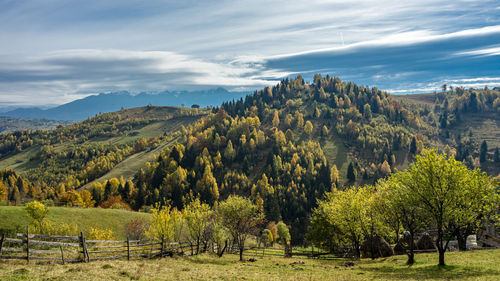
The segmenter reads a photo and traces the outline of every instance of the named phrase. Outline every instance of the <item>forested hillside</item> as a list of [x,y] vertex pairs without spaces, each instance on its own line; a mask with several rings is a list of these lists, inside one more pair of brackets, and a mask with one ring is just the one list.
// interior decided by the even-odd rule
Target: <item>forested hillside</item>
[[158,203],[181,208],[196,198],[213,205],[233,194],[250,197],[264,213],[268,221],[283,221],[290,226],[293,242],[301,242],[306,232],[311,211],[324,194],[334,188],[343,189],[353,185],[370,184],[406,167],[424,147],[435,147],[452,155],[472,168],[481,168],[496,177],[500,171],[498,144],[500,94],[498,90],[457,89],[436,94],[394,98],[385,92],[327,76],[316,75],[313,82],[307,84],[300,75],[295,79],[287,79],[272,88],[265,88],[243,99],[227,102],[211,110],[146,107],[99,115],[85,121],[50,131],[23,131],[1,135],[0,167],[13,169],[2,174],[5,195],[12,204],[31,198],[51,201],[59,205],[119,207],[145,210]]
[[[82,122],[58,128],[54,130],[20,131],[0,135],[0,168],[7,169],[2,174],[3,181],[7,191],[7,197],[10,202],[19,202],[31,198],[56,200],[61,205],[72,204],[77,193],[75,190],[92,181],[108,173],[119,163],[133,156],[137,156],[139,166],[143,165],[154,157],[154,153],[177,139],[175,133],[181,126],[189,124],[207,113],[206,110],[148,106],[99,115]],[[133,174],[114,171],[120,177],[131,178]]]

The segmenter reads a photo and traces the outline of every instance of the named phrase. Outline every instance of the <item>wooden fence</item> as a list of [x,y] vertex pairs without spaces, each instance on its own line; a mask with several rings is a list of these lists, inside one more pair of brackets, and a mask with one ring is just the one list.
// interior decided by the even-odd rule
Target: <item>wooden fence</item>
[[331,253],[328,252],[314,251],[314,249],[310,251],[297,249],[290,249],[287,253],[286,249],[269,248],[259,247],[249,247],[251,248],[246,248],[243,254],[247,256],[262,257],[267,256],[290,257],[300,257],[322,259],[339,259]]
[[27,231],[26,233],[18,233],[16,238],[9,238],[2,235],[0,239],[0,259],[10,259],[25,260],[29,263],[31,260],[54,261],[60,261],[63,265],[64,263],[87,262],[101,260],[125,259],[129,260],[135,258],[148,258],[170,256],[174,254],[184,254],[184,252],[193,253],[193,251],[187,251],[194,247],[186,243],[166,243],[165,241],[151,240],[131,240],[115,241],[87,240],[82,232],[77,236],[59,236],[31,234]]

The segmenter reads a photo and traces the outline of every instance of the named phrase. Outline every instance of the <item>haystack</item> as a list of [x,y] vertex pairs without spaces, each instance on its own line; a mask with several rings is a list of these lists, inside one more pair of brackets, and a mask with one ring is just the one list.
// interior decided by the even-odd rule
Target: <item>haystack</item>
[[379,236],[376,236],[371,239],[366,240],[362,243],[360,248],[361,254],[362,257],[373,258],[386,257],[394,255],[393,249],[392,248],[383,238]]
[[435,245],[433,239],[428,233],[425,233],[418,239],[417,244],[417,248],[420,250],[430,250],[435,249]]

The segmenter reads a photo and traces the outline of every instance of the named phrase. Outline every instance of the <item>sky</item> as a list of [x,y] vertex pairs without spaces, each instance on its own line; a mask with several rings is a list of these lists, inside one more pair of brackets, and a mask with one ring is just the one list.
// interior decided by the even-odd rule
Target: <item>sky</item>
[[191,1],[162,1],[92,0],[80,1],[40,0],[0,0],[0,107],[13,106],[41,106],[61,104],[93,94],[126,90],[134,93],[170,90],[196,90],[223,87],[232,91],[249,91],[277,84],[281,79],[302,74],[309,82],[315,73],[328,74],[361,84],[400,94],[438,91],[443,84],[468,87],[500,86],[500,0],[473,1],[469,0],[435,1],[426,0],[412,1],[373,0],[335,1],[260,1]]

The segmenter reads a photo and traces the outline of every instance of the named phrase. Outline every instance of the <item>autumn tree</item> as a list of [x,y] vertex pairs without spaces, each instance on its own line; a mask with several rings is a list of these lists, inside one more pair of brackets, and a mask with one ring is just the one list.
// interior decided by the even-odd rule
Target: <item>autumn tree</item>
[[150,226],[146,234],[152,238],[165,240],[163,241],[168,242],[179,242],[180,238],[180,234],[182,233],[184,222],[182,215],[176,208],[172,208],[168,205],[161,207],[160,208],[159,204],[152,209],[152,213]]
[[96,203],[94,199],[93,201],[92,194],[87,190],[82,190],[81,192],[80,190],[81,207],[85,208],[89,208],[94,207],[95,203]]
[[279,115],[277,110],[275,110],[273,114],[273,116],[272,123],[273,127],[278,128],[280,123]]
[[304,132],[309,136],[311,136],[313,131],[313,127],[312,123],[308,120],[308,122],[307,120],[304,126]]
[[7,196],[7,189],[1,180],[0,181],[0,202],[4,200]]
[[213,212],[210,207],[210,206],[204,203],[201,203],[199,199],[196,199],[185,207],[182,212],[184,218],[186,223],[186,227],[189,238],[189,240],[195,243],[196,247],[196,254],[198,254],[200,250],[200,245],[211,221],[211,219]]
[[263,216],[258,207],[248,199],[240,196],[229,196],[227,199],[219,204],[217,212],[222,224],[225,226],[233,238],[234,242],[238,245],[241,262],[243,259],[243,253],[245,245],[245,241],[255,227],[262,222]]
[[32,201],[34,202],[27,203],[25,207],[25,211],[26,211],[28,215],[37,226],[40,231],[42,231],[42,224],[45,218],[47,217],[48,213],[48,209],[43,203],[36,201]]

